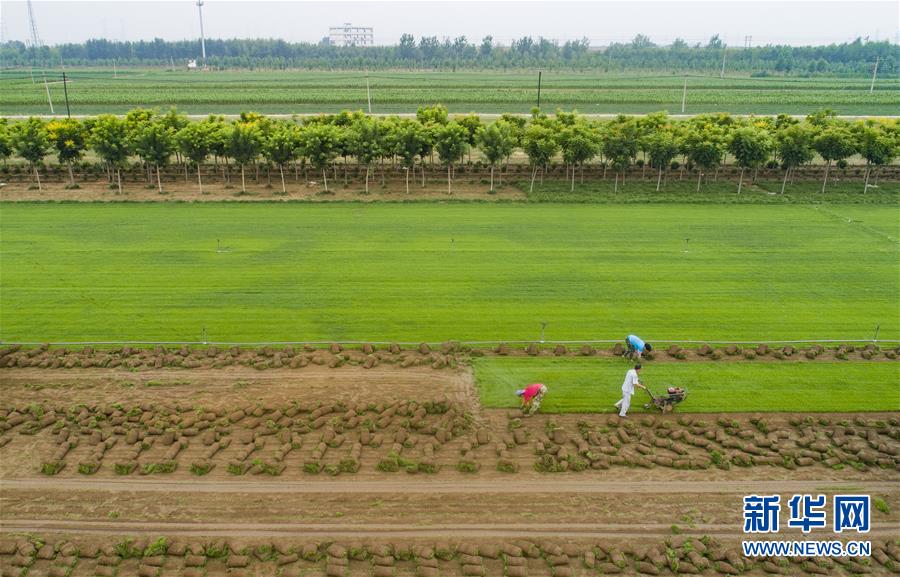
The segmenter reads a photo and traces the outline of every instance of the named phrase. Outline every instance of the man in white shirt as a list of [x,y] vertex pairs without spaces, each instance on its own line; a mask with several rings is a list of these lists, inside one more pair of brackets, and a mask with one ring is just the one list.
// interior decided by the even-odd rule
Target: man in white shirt
[[622,398],[614,405],[619,411],[619,416],[624,418],[629,408],[631,398],[634,393],[635,386],[646,390],[646,388],[639,380],[639,373],[642,367],[641,364],[636,364],[633,369],[627,371],[622,387]]

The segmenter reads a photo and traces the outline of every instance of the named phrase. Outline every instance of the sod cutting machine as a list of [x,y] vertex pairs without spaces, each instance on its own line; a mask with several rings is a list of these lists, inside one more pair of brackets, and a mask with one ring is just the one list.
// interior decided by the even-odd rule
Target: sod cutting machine
[[687,397],[687,390],[683,388],[670,386],[666,389],[666,393],[662,395],[654,395],[652,391],[648,388],[646,389],[651,398],[651,402],[644,405],[645,410],[655,406],[663,413],[671,412],[677,404],[681,403]]

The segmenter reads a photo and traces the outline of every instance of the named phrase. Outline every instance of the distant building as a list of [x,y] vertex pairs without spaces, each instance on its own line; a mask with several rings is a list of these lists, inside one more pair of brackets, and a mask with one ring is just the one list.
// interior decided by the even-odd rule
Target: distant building
[[197,69],[198,65],[197,66],[197,61],[194,59],[188,60],[187,67],[190,71],[191,70]]
[[341,26],[329,28],[329,44],[337,46],[374,46],[374,29],[371,27],[363,27],[353,26],[349,23],[345,23]]

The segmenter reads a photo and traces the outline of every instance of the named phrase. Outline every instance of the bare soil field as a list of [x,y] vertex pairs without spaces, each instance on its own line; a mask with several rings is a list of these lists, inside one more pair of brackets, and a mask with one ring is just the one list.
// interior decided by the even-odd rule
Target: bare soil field
[[448,193],[446,179],[442,183],[439,178],[430,178],[425,187],[411,182],[409,195],[405,191],[405,180],[389,179],[383,188],[379,182],[371,181],[368,194],[363,183],[353,181],[345,187],[340,181],[332,183],[330,179],[327,194],[322,183],[288,183],[284,194],[278,181],[271,187],[248,183],[246,193],[242,193],[240,184],[228,186],[218,183],[203,184],[202,191],[195,180],[187,183],[180,181],[165,183],[162,195],[156,186],[128,184],[120,195],[117,187],[110,188],[105,181],[82,182],[77,189],[66,188],[66,182],[42,183],[42,191],[32,187],[26,182],[10,182],[0,192],[0,201],[32,201],[119,202],[201,202],[224,201],[246,202],[263,201],[350,201],[361,202],[388,201],[483,200],[488,201],[525,200],[525,192],[513,186],[496,187],[494,193],[489,193],[489,186],[476,180],[460,179],[452,184],[452,193]]
[[[493,347],[473,347],[447,341],[440,345],[421,343],[417,347],[369,344],[346,346],[336,343],[327,348],[291,346],[279,347],[199,346],[111,347],[107,348],[83,347],[51,347],[46,344],[35,347],[22,347],[15,345],[0,348],[0,369],[20,369],[79,370],[96,368],[135,371],[167,369],[216,369],[246,367],[258,370],[277,369],[338,368],[346,366],[360,366],[368,369],[390,365],[402,368],[429,366],[434,369],[456,367],[461,361],[476,357],[493,356],[516,357],[585,357],[612,358],[622,356],[624,344],[604,345],[557,345],[533,343],[519,346],[500,344]],[[843,344],[831,345],[827,348],[820,344],[772,346],[766,344],[713,346],[704,344],[692,349],[673,344],[664,350],[645,353],[643,360],[656,362],[778,360],[806,362],[844,360],[896,361],[900,355],[900,347],[879,347],[871,343],[863,345]]]
[[[534,576],[723,574],[848,575],[862,573],[891,574],[898,563],[900,430],[897,413],[835,414],[676,414],[623,421],[607,415],[538,415],[524,419],[518,411],[481,409],[469,369],[385,363],[369,368],[346,363],[337,370],[312,362],[302,370],[258,370],[244,365],[173,370],[163,368],[1,369],[0,377],[0,575],[307,576]],[[858,491],[885,500],[886,510],[873,508],[873,558],[744,558],[739,547],[743,495],[762,492],[827,494]]]

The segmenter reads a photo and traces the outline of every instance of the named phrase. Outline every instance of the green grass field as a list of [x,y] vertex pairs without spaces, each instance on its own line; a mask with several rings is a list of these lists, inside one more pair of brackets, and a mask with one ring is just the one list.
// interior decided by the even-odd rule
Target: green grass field
[[[688,390],[688,398],[676,409],[681,412],[733,412],[796,411],[801,412],[900,411],[900,366],[893,362],[750,362],[645,363],[640,379],[657,395],[670,385],[681,386]],[[480,358],[473,361],[482,404],[491,408],[518,407],[520,402],[513,392],[529,383],[542,382],[549,387],[542,406],[544,412],[613,412],[612,404],[621,397],[621,386],[630,363],[619,359]],[[630,413],[650,412],[642,407],[650,400],[646,392],[637,389]]]
[[[248,109],[268,113],[300,113],[335,112],[344,109],[367,109],[366,72],[278,71],[169,72],[157,70],[121,70],[114,76],[112,70],[68,69],[68,93],[72,114],[123,113],[137,106],[168,109],[172,105],[192,114],[223,113],[235,114]],[[725,111],[746,114],[807,114],[826,107],[847,115],[894,115],[900,94],[900,82],[895,78],[879,79],[875,92],[870,94],[868,78],[765,78],[731,77],[721,79],[717,76],[689,76],[686,113]],[[369,82],[373,113],[415,112],[418,106],[443,102],[453,112],[529,112],[536,102],[537,73],[532,71],[502,72],[495,71],[423,72],[392,71],[369,74]],[[543,71],[541,101],[544,110],[576,109],[584,113],[643,113],[665,110],[675,114],[681,111],[683,76],[657,73],[639,75]],[[3,114],[49,114],[46,91],[39,74],[35,83],[28,72],[14,70],[0,74],[0,100]],[[64,96],[60,70],[47,71],[51,96],[57,111],[64,111]]]
[[[855,175],[844,178],[838,183],[830,183],[823,194],[821,182],[799,181],[785,187],[784,195],[780,193],[782,184],[780,180],[760,180],[752,184],[744,183],[741,194],[737,194],[737,181],[720,175],[716,181],[704,182],[700,191],[696,192],[696,176],[687,173],[682,180],[678,180],[678,171],[671,171],[667,185],[656,192],[656,175],[648,170],[645,181],[633,176],[624,185],[620,182],[617,189],[611,172],[604,181],[597,178],[576,183],[575,190],[571,192],[570,183],[557,179],[547,181],[541,186],[537,185],[530,191],[530,180],[520,180],[513,183],[526,194],[528,201],[558,203],[668,204],[675,203],[706,204],[792,204],[821,205],[835,202],[841,207],[834,209],[843,214],[846,205],[863,204],[900,206],[900,182],[883,180],[877,188],[870,187],[864,194],[862,179]],[[883,211],[882,224],[887,225],[896,214],[889,211]],[[890,226],[885,226],[883,232],[891,234]],[[897,233],[896,222],[892,232]]]
[[[0,287],[2,294],[2,341],[200,340],[203,328],[211,341],[370,341],[535,340],[544,320],[547,340],[617,338],[633,331],[650,339],[747,340],[810,338],[869,338],[878,323],[882,340],[900,338],[900,295],[896,206],[831,206],[825,210],[804,206],[469,204],[41,204],[1,204]],[[863,222],[846,222],[842,210]]]

